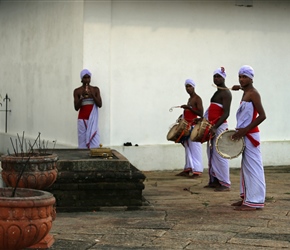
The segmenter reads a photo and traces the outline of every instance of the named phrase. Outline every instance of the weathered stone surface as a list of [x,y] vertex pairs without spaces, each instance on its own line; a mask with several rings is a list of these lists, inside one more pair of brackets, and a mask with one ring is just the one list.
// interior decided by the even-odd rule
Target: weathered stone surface
[[94,211],[99,210],[101,206],[125,206],[129,207],[142,206],[143,202],[142,192],[144,188],[145,175],[130,163],[126,158],[116,151],[112,150],[114,158],[110,159],[94,157],[90,157],[89,150],[69,149],[57,149],[54,153],[58,154],[59,160],[57,165],[58,173],[57,180],[47,191],[53,193],[56,199],[57,210],[66,212],[79,211]]
[[[57,213],[51,232],[55,237],[55,242],[52,249],[86,250],[105,249],[141,249],[157,249],[192,249],[196,250],[203,249],[247,250],[274,249],[290,248],[290,234],[289,230],[290,216],[289,166],[282,169],[269,168],[265,169],[267,189],[266,205],[264,209],[253,211],[235,211],[231,204],[239,199],[239,169],[231,170],[232,187],[230,192],[217,193],[210,189],[202,188],[208,181],[206,174],[197,180],[174,176],[180,171],[166,171],[146,172],[145,188],[142,193],[147,202],[148,206],[140,206],[138,210],[132,210],[128,211],[127,207],[101,207],[97,212],[75,213]],[[66,243],[68,248],[62,248]]]

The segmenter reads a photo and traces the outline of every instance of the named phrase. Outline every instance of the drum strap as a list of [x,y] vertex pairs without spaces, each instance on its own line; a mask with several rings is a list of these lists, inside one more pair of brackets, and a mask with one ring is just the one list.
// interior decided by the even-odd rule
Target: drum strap
[[[185,131],[184,129],[179,136],[175,141],[175,143],[178,143],[184,135]],[[186,128],[189,129],[191,127],[190,123],[189,125],[188,123]]]
[[212,137],[210,132],[209,132],[210,128],[211,127],[207,126],[204,132],[203,136],[201,140],[201,143],[205,142],[206,140],[207,142],[207,138],[206,138],[208,134],[210,134],[210,136],[209,140],[211,140]]
[[[201,138],[201,143],[204,143],[206,141],[211,141],[211,139],[215,136],[212,136],[212,134],[210,132],[211,127],[214,126],[215,123],[219,120],[220,116],[219,117],[215,117],[217,118],[212,121],[210,121],[208,122],[212,125],[211,126],[207,126],[204,133],[202,140]],[[209,135],[209,138],[206,137]]]
[[[209,119],[210,124],[213,126],[214,126],[216,122],[220,119],[221,116],[216,117],[214,120],[210,121]],[[228,121],[223,122],[225,123]]]
[[200,142],[203,143],[207,141],[211,141],[211,140],[213,137],[211,133],[210,132],[211,127],[215,125],[213,124],[221,117],[217,117],[214,121],[210,121],[208,122],[212,125],[211,126],[207,126],[205,130],[202,138]]

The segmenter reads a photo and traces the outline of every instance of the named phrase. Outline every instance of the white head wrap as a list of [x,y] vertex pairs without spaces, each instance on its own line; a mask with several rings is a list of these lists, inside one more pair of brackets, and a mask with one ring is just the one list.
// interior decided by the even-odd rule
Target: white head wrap
[[254,71],[252,67],[248,65],[245,65],[241,67],[239,71],[239,75],[244,75],[252,79],[254,78]]
[[185,86],[188,84],[195,88],[195,84],[196,85],[194,81],[191,79],[186,79],[185,84]]
[[213,75],[218,74],[224,78],[225,79],[226,78],[226,74],[225,69],[224,67],[221,67],[217,69],[213,72]]
[[81,81],[85,75],[89,75],[91,78],[91,72],[89,70],[85,69],[83,69],[80,73],[80,75]]

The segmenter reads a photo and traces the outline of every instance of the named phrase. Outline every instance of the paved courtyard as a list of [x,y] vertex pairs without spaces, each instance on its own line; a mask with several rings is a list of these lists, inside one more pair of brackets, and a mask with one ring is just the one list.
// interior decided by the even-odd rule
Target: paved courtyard
[[267,190],[265,209],[253,211],[236,211],[230,204],[239,200],[239,169],[231,169],[231,175],[232,187],[230,192],[215,192],[211,189],[202,188],[208,181],[206,170],[202,177],[197,179],[175,176],[181,169],[177,171],[163,171],[143,172],[146,176],[144,195],[144,206],[134,210],[129,210],[125,207],[105,207],[98,211],[93,211],[85,213],[57,213],[57,217],[53,224],[51,232],[55,239],[55,243],[50,249],[54,250],[67,249],[71,250],[116,249],[254,249],[271,249],[290,248],[290,166],[283,166],[279,167],[265,167]]

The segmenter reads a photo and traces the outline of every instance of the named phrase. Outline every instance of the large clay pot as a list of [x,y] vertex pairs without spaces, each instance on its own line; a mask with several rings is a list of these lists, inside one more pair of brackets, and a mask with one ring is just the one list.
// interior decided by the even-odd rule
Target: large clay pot
[[55,154],[35,154],[28,156],[5,155],[1,156],[2,178],[6,185],[10,187],[15,187],[20,174],[25,165],[24,171],[17,186],[21,188],[41,189],[45,189],[50,186],[54,183],[57,177],[57,166],[58,156]]
[[34,245],[43,239],[49,232],[52,226],[52,222],[55,218],[56,214],[54,205],[55,203],[55,197],[50,193],[45,191],[22,188],[17,188],[15,197],[11,197],[14,188],[0,188],[0,249],[11,250],[19,250]]

